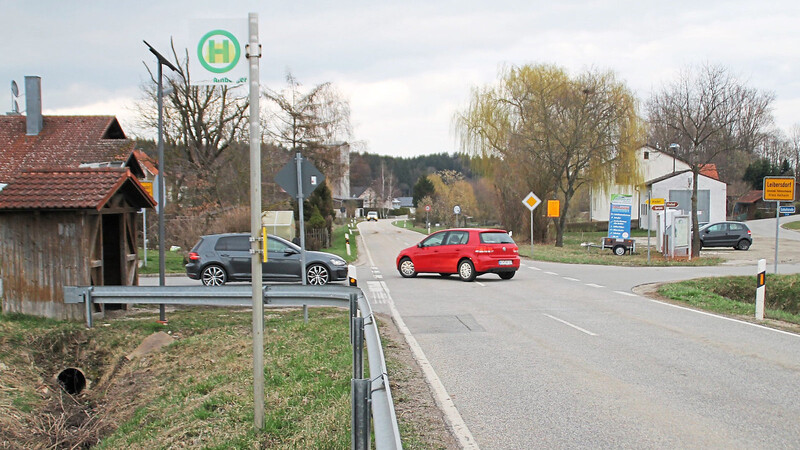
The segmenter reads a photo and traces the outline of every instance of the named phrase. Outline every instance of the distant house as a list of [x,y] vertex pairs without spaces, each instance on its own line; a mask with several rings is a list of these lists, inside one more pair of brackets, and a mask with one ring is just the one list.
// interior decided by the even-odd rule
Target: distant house
[[40,78],[26,77],[27,116],[16,115],[0,116],[0,294],[4,313],[16,312],[63,319],[84,319],[83,305],[68,305],[63,303],[63,287],[69,285],[138,285],[138,229],[137,212],[143,208],[154,208],[155,201],[139,180],[146,177],[147,165],[140,163],[133,150],[134,143],[126,137],[116,118],[109,116],[42,116]]
[[752,190],[747,193],[736,200],[733,208],[732,219],[737,220],[749,220],[762,218],[775,215],[776,202],[771,201],[765,202],[763,199],[763,190]]

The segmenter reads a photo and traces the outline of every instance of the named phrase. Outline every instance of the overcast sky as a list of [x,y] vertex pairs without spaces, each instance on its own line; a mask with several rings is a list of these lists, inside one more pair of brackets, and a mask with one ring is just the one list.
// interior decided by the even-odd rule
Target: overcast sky
[[331,81],[350,102],[355,141],[364,141],[366,151],[385,155],[404,156],[457,151],[452,125],[453,114],[466,106],[472,88],[495,82],[500,66],[547,62],[564,67],[574,74],[590,67],[615,71],[644,103],[653,90],[674,79],[680,70],[694,64],[723,64],[752,87],[775,93],[774,114],[777,126],[785,130],[800,120],[800,1],[532,1],[347,1],[147,1],[26,1],[0,0],[0,29],[5,38],[0,66],[0,113],[11,110],[10,80],[24,86],[24,75],[42,76],[44,114],[116,114],[128,134],[155,133],[137,129],[133,103],[142,96],[140,86],[149,79],[142,61],[151,65],[154,59],[142,42],[143,38],[166,54],[172,36],[179,48],[188,47],[189,20],[201,18],[244,18],[251,12],[258,13],[263,56],[261,63],[261,84],[276,90],[284,87],[287,69],[306,87]]

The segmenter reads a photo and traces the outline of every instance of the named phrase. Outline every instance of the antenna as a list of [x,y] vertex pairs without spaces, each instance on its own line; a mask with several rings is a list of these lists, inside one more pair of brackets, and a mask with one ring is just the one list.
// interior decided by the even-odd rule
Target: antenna
[[7,115],[19,115],[19,107],[18,103],[19,93],[19,89],[16,81],[12,80],[11,83],[11,91],[12,95],[11,100],[11,110]]

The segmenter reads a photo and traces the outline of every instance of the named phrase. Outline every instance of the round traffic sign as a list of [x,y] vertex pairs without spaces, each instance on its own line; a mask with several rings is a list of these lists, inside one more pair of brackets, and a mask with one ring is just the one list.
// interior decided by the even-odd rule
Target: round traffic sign
[[454,214],[460,214],[461,210],[460,206],[456,205],[453,210],[454,212]]
[[430,205],[426,205],[425,207],[425,211],[428,212],[431,210],[431,206]]

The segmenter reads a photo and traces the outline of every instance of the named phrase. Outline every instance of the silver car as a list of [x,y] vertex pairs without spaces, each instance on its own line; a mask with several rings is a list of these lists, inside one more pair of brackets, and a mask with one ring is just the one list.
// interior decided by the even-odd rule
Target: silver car
[[[187,275],[190,279],[200,279],[205,286],[219,286],[231,281],[251,281],[252,277],[251,270],[250,235],[245,233],[229,233],[203,236],[188,254],[188,262],[185,266]],[[277,236],[268,235],[267,247],[268,251],[267,263],[262,263],[262,280],[267,281],[301,281],[301,249],[295,244]],[[306,262],[305,269],[308,283],[314,285],[324,285],[332,281],[340,281],[347,279],[347,262],[339,256],[330,253],[314,251],[306,251]]]

